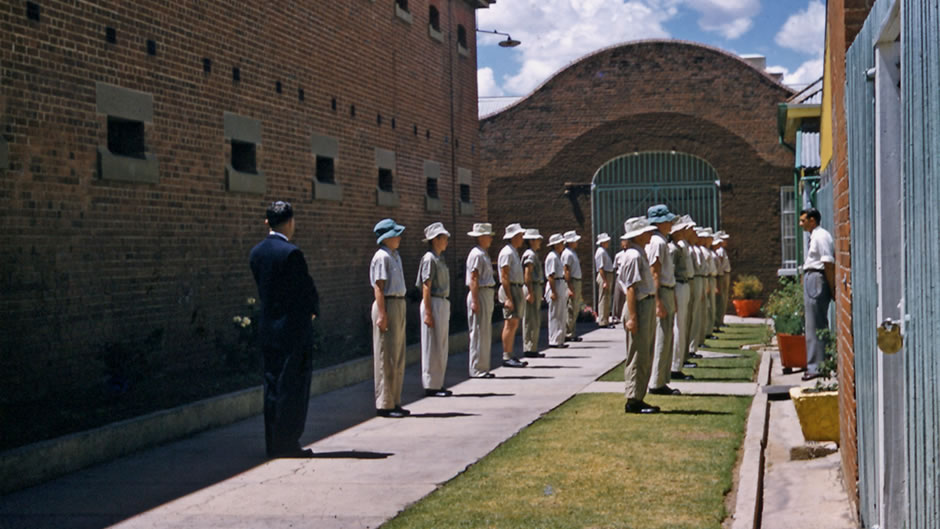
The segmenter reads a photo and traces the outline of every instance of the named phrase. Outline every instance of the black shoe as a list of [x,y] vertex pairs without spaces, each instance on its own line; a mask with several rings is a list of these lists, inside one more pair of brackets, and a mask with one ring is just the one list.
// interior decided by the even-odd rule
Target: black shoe
[[696,363],[692,362],[685,362],[682,367],[685,368],[695,368],[699,366]]
[[687,375],[680,371],[674,371],[670,373],[671,379],[678,380],[691,380],[695,378],[691,375]]
[[536,352],[525,352],[523,353],[525,357],[534,358],[542,358],[546,357],[544,353]]
[[659,408],[654,406],[650,406],[642,402],[628,401],[625,405],[625,413],[647,414],[656,413],[659,411]]
[[301,459],[312,458],[314,454],[311,449],[303,449],[297,446],[296,448],[287,450],[268,452],[268,457],[274,459]]
[[510,358],[502,361],[502,365],[505,367],[518,368],[525,368],[528,364],[527,362],[521,361],[514,357]]
[[425,395],[431,397],[448,397],[452,395],[452,391],[442,388],[440,389],[425,389]]
[[702,358],[704,357],[700,354],[696,352],[690,352],[688,356],[689,358],[698,359]]
[[716,335],[710,334],[705,337],[707,339],[715,339],[718,337],[714,336]]
[[582,340],[583,339],[579,336],[575,336],[577,337],[566,337],[566,341],[575,342],[581,342]]
[[484,379],[488,379],[495,378],[495,374],[488,372],[484,373],[484,374],[473,377],[474,378]]
[[563,344],[555,345],[549,345],[550,348],[567,348],[570,346],[567,344],[561,343]]
[[677,395],[681,393],[678,389],[671,388],[666,385],[658,388],[649,389],[648,393],[656,395]]
[[812,380],[821,376],[819,373],[806,372],[802,375],[801,380],[803,381],[807,381]]
[[377,416],[389,418],[402,418],[406,417],[411,414],[406,410],[399,408],[394,409],[377,409]]

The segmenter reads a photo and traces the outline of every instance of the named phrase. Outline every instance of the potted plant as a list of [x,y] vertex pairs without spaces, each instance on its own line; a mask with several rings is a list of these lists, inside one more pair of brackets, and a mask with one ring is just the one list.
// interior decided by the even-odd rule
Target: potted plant
[[795,387],[790,389],[790,395],[795,407],[804,437],[807,441],[832,441],[838,443],[840,439],[839,418],[838,383],[834,378],[837,371],[836,343],[832,332],[826,328],[817,332],[818,337],[826,344],[824,359],[819,368],[820,376],[813,387]]
[[760,310],[761,302],[759,298],[763,290],[763,286],[760,280],[756,276],[750,275],[739,275],[737,280],[733,283],[733,297],[732,301],[735,307],[736,314],[740,317],[750,317],[757,316]]
[[802,286],[797,279],[790,277],[782,277],[780,281],[780,286],[769,295],[768,301],[764,308],[764,313],[773,320],[784,374],[789,374],[795,368],[806,368],[806,348],[804,330],[805,321],[804,316],[803,291]]

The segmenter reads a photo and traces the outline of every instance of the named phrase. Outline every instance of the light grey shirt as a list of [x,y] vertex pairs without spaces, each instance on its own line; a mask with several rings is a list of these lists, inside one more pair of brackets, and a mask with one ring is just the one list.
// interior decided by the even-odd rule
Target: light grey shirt
[[467,286],[471,286],[472,272],[478,271],[478,285],[481,287],[491,287],[495,285],[492,262],[488,254],[480,246],[475,246],[469,253],[466,263],[466,271],[465,282]]
[[498,256],[498,266],[501,272],[503,267],[509,266],[509,281],[513,284],[522,284],[524,280],[524,275],[521,261],[518,252],[511,244],[506,244],[501,250]]
[[545,280],[543,270],[543,266],[536,252],[530,248],[523,253],[522,259],[522,263],[524,267],[530,264],[533,266],[531,274],[533,282],[537,284],[544,283]]
[[550,251],[547,256],[545,262],[545,272],[546,278],[552,276],[556,280],[564,280],[564,268],[559,254],[554,251]]
[[689,281],[695,274],[695,267],[692,253],[692,249],[689,243],[685,241],[679,241],[674,244],[676,248],[675,261],[675,272],[677,280]]
[[441,255],[437,255],[432,251],[428,251],[423,257],[420,263],[417,277],[416,286],[422,287],[425,282],[430,280],[431,295],[439,297],[449,297],[449,270],[444,259]]
[[377,281],[384,280],[385,284],[383,291],[385,296],[404,296],[406,292],[406,286],[404,278],[402,262],[399,254],[397,250],[392,250],[384,246],[380,246],[374,255],[371,262],[370,269],[370,284],[375,288]]
[[708,275],[713,277],[718,275],[718,269],[719,265],[718,258],[714,250],[710,249],[706,249],[705,252],[708,269]]
[[576,252],[569,247],[566,247],[561,254],[561,260],[564,266],[567,266],[570,270],[570,277],[573,279],[582,279],[582,273],[579,260]]
[[595,270],[599,271],[610,272],[614,271],[613,262],[609,254],[602,246],[598,246],[594,256],[595,266]]
[[726,274],[731,272],[730,260],[725,248],[719,248],[716,252],[717,256],[718,254],[720,264],[719,269],[719,274]]
[[660,274],[660,285],[667,287],[674,287],[676,283],[675,268],[674,261],[670,258],[668,248],[669,244],[665,236],[661,233],[657,231],[653,233],[649,243],[645,246],[650,268],[657,263],[661,263]]
[[643,249],[636,245],[631,244],[626,251],[622,265],[618,273],[618,284],[620,289],[624,292],[633,285],[636,289],[636,297],[638,301],[647,297],[653,294],[655,290],[655,285],[652,274],[646,254]]
[[701,246],[695,245],[690,247],[694,265],[694,271],[696,276],[708,276],[708,266],[706,261],[705,252]]
[[825,263],[834,263],[834,244],[831,234],[826,230],[818,226],[810,233],[810,240],[803,268],[804,271],[815,270],[824,270]]

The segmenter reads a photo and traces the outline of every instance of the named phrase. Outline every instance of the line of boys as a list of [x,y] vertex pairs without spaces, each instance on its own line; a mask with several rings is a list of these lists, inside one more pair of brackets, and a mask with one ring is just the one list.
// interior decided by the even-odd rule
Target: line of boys
[[[646,393],[665,395],[679,394],[679,390],[667,386],[672,379],[688,380],[693,376],[682,373],[681,369],[695,367],[688,359],[699,357],[698,348],[710,334],[721,326],[729,297],[730,262],[725,249],[727,235],[723,232],[713,233],[710,228],[698,228],[690,216],[676,217],[664,204],[649,207],[646,217],[636,217],[625,220],[622,248],[614,260],[618,269],[615,284],[622,307],[620,312],[626,334],[627,356],[625,367],[625,413],[655,413],[660,409],[644,402]],[[598,245],[605,239],[610,240],[608,234],[599,234]],[[596,267],[602,271],[603,259],[596,259]],[[597,321],[602,324],[605,313]]]
[[[522,369],[529,364],[513,355],[514,340],[521,323],[523,334],[523,356],[528,357],[545,357],[537,350],[543,297],[548,301],[549,347],[566,348],[565,341],[582,341],[575,334],[575,324],[581,301],[581,268],[575,251],[580,237],[575,231],[552,235],[548,242],[550,250],[543,266],[538,254],[543,239],[537,229],[524,229],[517,222],[507,226],[503,238],[506,243],[497,256],[498,275],[494,275],[488,251],[496,234],[489,223],[476,223],[467,235],[478,240],[467,256],[465,282],[468,289],[466,301],[469,332],[469,375],[474,378],[495,378],[490,369],[490,356],[494,295],[501,305],[504,318],[502,334],[503,354],[502,366]],[[374,226],[378,247],[370,263],[370,280],[375,298],[371,311],[372,319],[376,409],[379,416],[395,418],[406,417],[411,413],[400,405],[405,364],[405,295],[407,290],[402,263],[398,250],[405,227],[385,218]],[[422,300],[420,304],[422,384],[427,396],[446,397],[453,393],[443,386],[447,362],[450,310],[449,270],[442,256],[451,235],[439,221],[424,228],[424,240],[430,247],[420,261],[416,286],[421,289]],[[520,258],[519,252],[524,242],[529,246]]]

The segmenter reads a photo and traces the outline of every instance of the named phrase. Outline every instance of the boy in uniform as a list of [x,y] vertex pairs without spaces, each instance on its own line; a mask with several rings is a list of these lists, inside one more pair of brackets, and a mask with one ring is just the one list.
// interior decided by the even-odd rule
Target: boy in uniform
[[504,325],[502,333],[503,355],[502,365],[506,367],[521,368],[526,367],[527,363],[519,360],[513,356],[514,341],[524,308],[523,293],[524,274],[518,250],[522,245],[525,231],[518,222],[506,226],[503,239],[508,241],[498,255],[498,264],[500,280],[498,298],[503,307]]
[[526,229],[523,239],[527,242],[528,246],[522,257],[522,263],[524,270],[524,285],[523,294],[525,298],[525,307],[523,313],[523,346],[524,356],[533,358],[544,357],[544,353],[539,353],[538,349],[541,318],[541,306],[543,298],[545,279],[542,263],[537,253],[541,246],[542,240],[539,229]]
[[676,303],[675,288],[676,284],[674,259],[669,250],[669,236],[674,221],[677,217],[663,203],[649,207],[647,217],[648,222],[656,228],[645,248],[656,287],[656,308],[657,324],[655,333],[654,354],[649,393],[662,395],[679,394],[679,390],[668,387],[673,355],[673,329],[675,321]]
[[495,234],[490,223],[476,223],[467,235],[477,238],[477,244],[469,253],[467,258],[465,282],[469,289],[466,302],[469,334],[469,376],[476,378],[495,378],[494,374],[490,372],[490,357],[492,341],[492,317],[495,281],[493,274],[492,262],[487,252]]
[[650,376],[656,320],[655,309],[655,286],[644,248],[655,228],[649,225],[644,217],[629,218],[625,223],[623,239],[629,242],[622,266],[618,272],[617,280],[626,297],[622,316],[623,324],[626,334],[625,391],[626,400],[625,413],[657,413],[660,409],[644,402]]
[[565,268],[561,261],[561,255],[565,242],[564,236],[560,234],[552,234],[549,239],[548,244],[550,250],[545,261],[546,286],[545,295],[548,300],[548,340],[550,348],[565,348],[569,346],[564,343],[566,325],[567,303],[569,289],[565,277]]
[[582,301],[582,273],[579,259],[576,250],[578,246],[578,241],[582,238],[573,230],[564,234],[566,246],[561,255],[561,260],[564,267],[565,279],[568,285],[566,340],[580,342],[582,338],[575,336],[577,318],[581,308]]
[[416,285],[422,290],[422,301],[419,309],[421,320],[421,349],[422,383],[426,396],[447,397],[453,393],[444,387],[444,379],[448,357],[449,320],[450,316],[449,287],[449,270],[441,253],[446,249],[450,234],[439,221],[424,228],[424,241],[429,244],[429,249],[420,261]]
[[402,384],[405,367],[406,289],[401,259],[398,250],[405,227],[396,223],[393,219],[384,219],[375,225],[374,230],[379,246],[370,263],[370,283],[373,288],[375,300],[372,306],[371,315],[373,328],[374,379],[377,416],[399,418],[408,416],[411,412],[401,407]]
[[597,248],[594,258],[598,291],[597,316],[597,324],[602,327],[610,327],[610,317],[611,294],[614,281],[614,273],[613,262],[608,251],[610,244],[610,236],[606,233],[602,233],[598,235],[596,244]]

